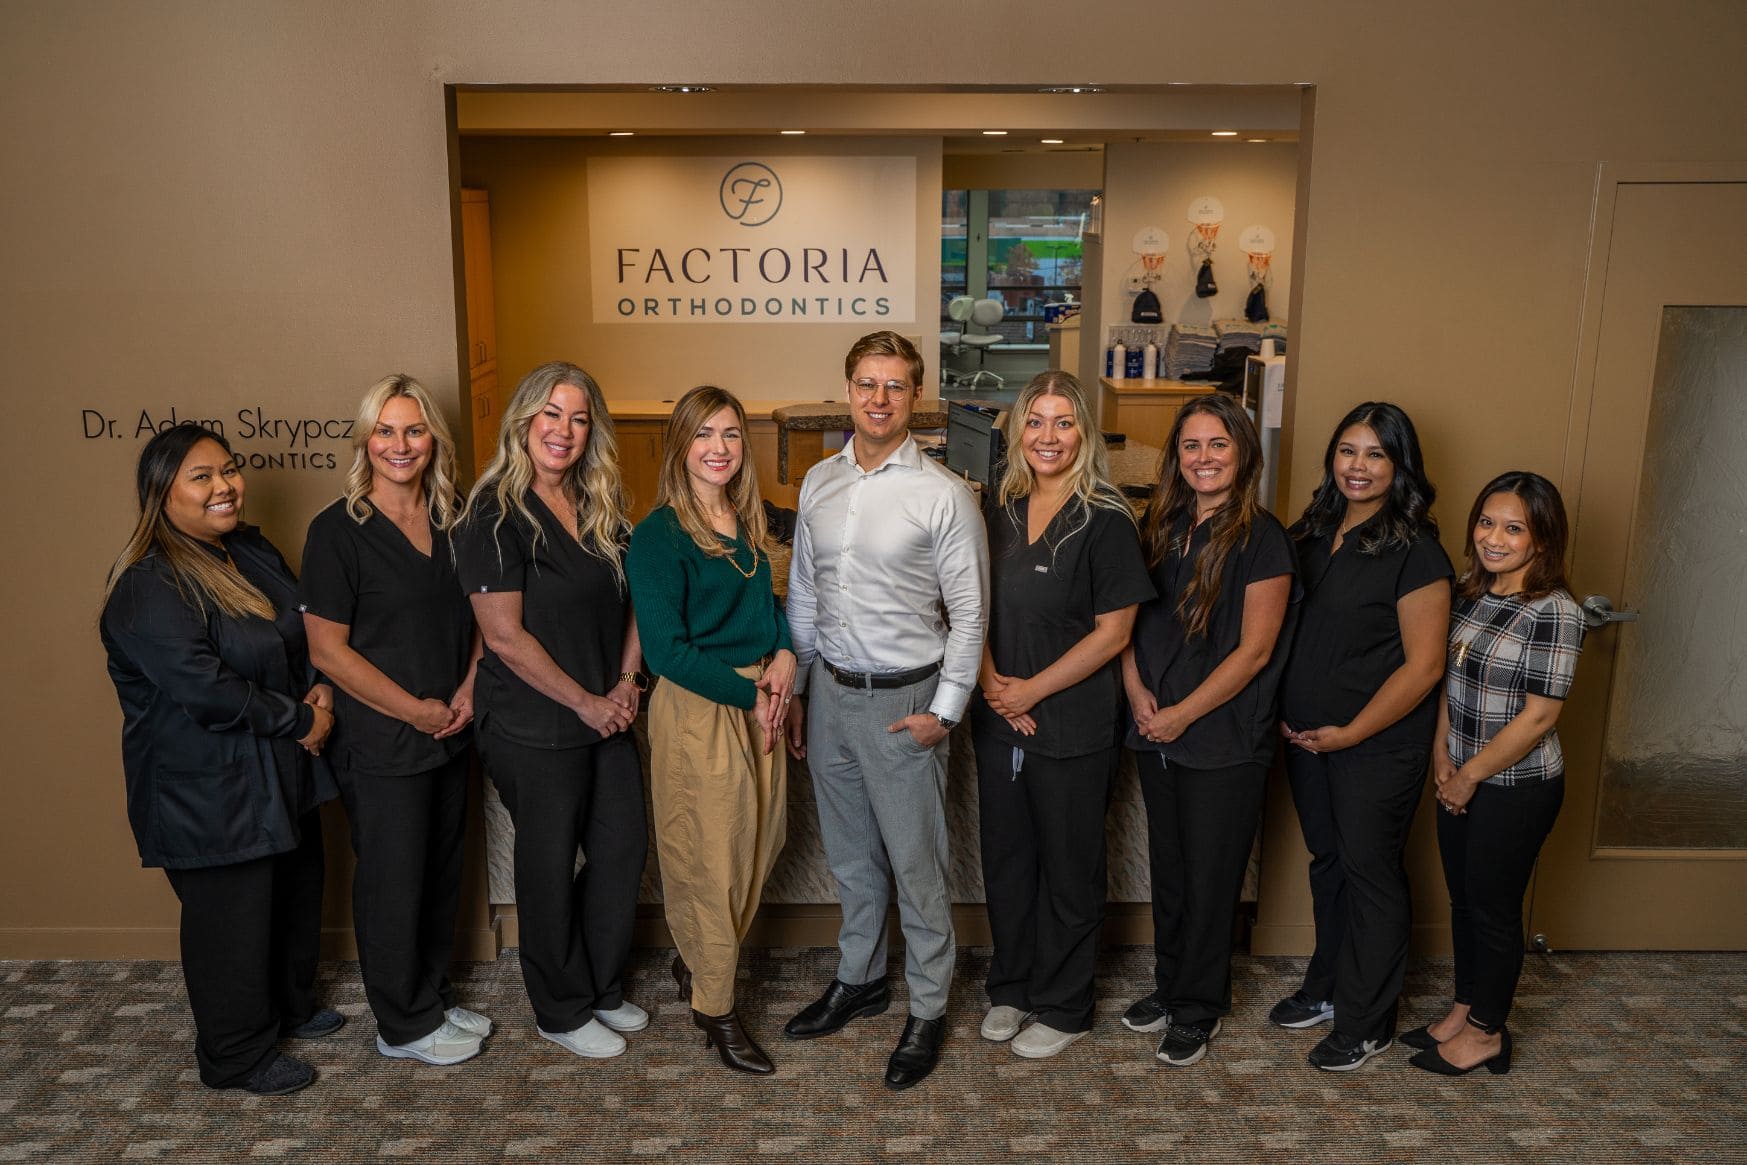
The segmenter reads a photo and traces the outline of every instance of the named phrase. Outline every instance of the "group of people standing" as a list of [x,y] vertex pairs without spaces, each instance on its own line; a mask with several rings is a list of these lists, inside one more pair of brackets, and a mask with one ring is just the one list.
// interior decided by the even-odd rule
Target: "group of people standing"
[[465,499],[457,487],[454,442],[426,390],[402,375],[377,383],[362,400],[345,495],[311,522],[300,581],[258,530],[241,522],[244,480],[221,435],[179,425],[148,441],[138,464],[138,525],[111,573],[100,627],[121,706],[129,814],[144,865],[163,867],[182,904],[182,953],[203,1083],[271,1095],[307,1086],[315,1073],[277,1043],[329,1035],[345,1022],[314,995],[323,859],[316,807],[343,798],[358,859],[353,906],[363,980],[384,1056],[453,1065],[479,1054],[492,1021],[460,1005],[447,973],[458,901],[469,737],[513,819],[521,966],[538,1033],[577,1055],[611,1058],[650,1020],[624,982],[648,833],[641,765],[630,731],[647,698],[650,800],[678,993],[725,1066],[762,1075],[775,1069],[736,1010],[739,952],[786,834],[786,754],[806,757],[843,919],[834,981],[783,1028],[792,1039],[820,1038],[890,1007],[885,918],[896,888],[910,1013],[883,1077],[893,1090],[920,1083],[939,1062],[954,958],[945,803],[948,735],[968,715],[977,761],[986,898],[994,942],[981,1035],[1031,1059],[1057,1055],[1093,1028],[1095,955],[1106,895],[1104,820],[1121,747],[1135,750],[1148,815],[1156,986],[1122,1016],[1129,1029],[1159,1033],[1158,1059],[1180,1067],[1201,1060],[1230,1010],[1231,929],[1274,751],[1282,739],[1311,864],[1318,944],[1301,989],[1269,1014],[1286,1028],[1335,1021],[1310,1063],[1334,1071],[1357,1068],[1392,1043],[1407,947],[1408,895],[1401,853],[1429,766],[1436,787],[1457,965],[1449,1013],[1402,1037],[1433,1072],[1509,1068],[1508,1010],[1522,959],[1520,896],[1562,795],[1556,720],[1581,645],[1582,621],[1563,583],[1565,516],[1556,489],[1533,473],[1504,474],[1481,491],[1469,519],[1468,567],[1453,589],[1412,424],[1393,404],[1362,404],[1336,428],[1312,503],[1289,530],[1260,505],[1261,445],[1242,407],[1216,393],[1183,406],[1143,514],[1111,483],[1106,450],[1082,388],[1064,372],[1040,374],[1009,409],[1005,474],[984,499],[916,447],[908,423],[923,383],[922,358],[904,336],[878,331],[855,342],[844,368],[853,434],[802,485],[785,605],[774,596],[770,510],[760,497],[742,405],[720,387],[695,387],[672,410],[655,508],[632,532],[607,405],[589,374],[565,362],[534,369],[505,408],[495,456]]

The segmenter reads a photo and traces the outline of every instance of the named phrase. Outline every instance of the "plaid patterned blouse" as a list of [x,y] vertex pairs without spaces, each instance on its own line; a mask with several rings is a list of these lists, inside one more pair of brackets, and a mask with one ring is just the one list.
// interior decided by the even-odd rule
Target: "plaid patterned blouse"
[[[1567,697],[1581,650],[1585,628],[1581,610],[1570,595],[1561,589],[1536,600],[1486,594],[1477,599],[1457,598],[1452,614],[1445,688],[1450,727],[1447,745],[1449,756],[1458,767],[1472,758],[1523,709],[1528,694],[1562,700]],[[1563,756],[1556,729],[1551,729],[1521,760],[1488,779],[1492,784],[1515,785],[1550,780],[1563,774]]]

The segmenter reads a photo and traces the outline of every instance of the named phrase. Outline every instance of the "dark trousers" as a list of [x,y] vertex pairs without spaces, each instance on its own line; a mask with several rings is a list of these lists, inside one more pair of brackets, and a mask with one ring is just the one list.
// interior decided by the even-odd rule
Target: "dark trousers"
[[1266,766],[1258,762],[1217,769],[1196,769],[1169,762],[1151,748],[1137,751],[1139,777],[1147,814],[1153,922],[1155,930],[1155,985],[1172,1014],[1174,1023],[1206,1029],[1230,1010],[1230,971],[1233,925],[1248,861],[1254,845],[1265,788]]
[[336,764],[334,768],[348,815],[357,865],[353,886],[354,925],[365,992],[384,1042],[394,1046],[413,1042],[435,1031],[458,998],[446,975],[454,944],[466,812],[468,755],[465,751],[443,766],[417,774],[397,776],[358,775]]
[[164,871],[181,903],[180,942],[183,973],[196,1028],[196,1055],[201,1081],[214,1088],[235,1086],[272,1055],[282,1034],[308,1020],[316,1010],[315,982],[319,951],[324,855],[318,812],[312,810],[299,821],[301,845],[286,853],[230,865]]
[[1315,924],[1315,947],[1302,988],[1311,999],[1334,1001],[1336,1030],[1356,1040],[1381,1040],[1393,1036],[1397,1001],[1403,984],[1411,926],[1411,896],[1402,856],[1426,779],[1430,745],[1384,750],[1314,754],[1289,745],[1286,750],[1287,770],[1304,840],[1311,853],[1309,876]]
[[1014,748],[1007,742],[978,731],[975,738],[979,785],[981,850],[987,910],[994,944],[986,988],[991,1003],[1035,1013],[1039,1021],[1064,1033],[1087,1031],[1093,1027],[1095,958],[1107,895],[1105,817],[1118,752],[1115,747],[1082,757],[1055,759],[1025,752],[1017,768]]
[[1507,1021],[1524,956],[1522,902],[1540,850],[1557,817],[1564,795],[1564,777],[1511,787],[1482,783],[1468,803],[1465,815],[1437,812],[1439,850],[1450,895],[1456,1003],[1469,1005],[1471,1022],[1492,1029]]
[[[640,766],[634,742],[627,732],[586,747],[557,750],[524,747],[496,736],[487,728],[478,738],[485,763],[516,828],[514,866],[521,963],[526,987],[539,1028],[554,1033],[571,1032],[590,1021],[594,1010],[612,1010],[623,1003],[623,973],[630,949],[636,904],[647,851],[647,827]],[[586,861],[579,872],[575,866],[579,845]]]

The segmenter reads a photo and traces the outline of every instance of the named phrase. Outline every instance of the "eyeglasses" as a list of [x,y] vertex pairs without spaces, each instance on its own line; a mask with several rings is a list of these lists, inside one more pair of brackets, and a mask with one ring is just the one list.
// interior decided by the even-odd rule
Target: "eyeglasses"
[[890,380],[881,382],[870,379],[858,379],[850,383],[859,398],[865,400],[871,398],[882,389],[889,395],[894,396],[902,395],[911,391],[912,386],[899,380]]

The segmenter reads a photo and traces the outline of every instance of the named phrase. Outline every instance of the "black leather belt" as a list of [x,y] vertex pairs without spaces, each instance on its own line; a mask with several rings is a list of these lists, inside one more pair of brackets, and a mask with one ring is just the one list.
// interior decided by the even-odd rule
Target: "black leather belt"
[[840,685],[865,689],[890,689],[904,687],[925,679],[939,671],[941,664],[937,662],[910,670],[893,673],[867,673],[850,671],[836,667],[827,660],[819,660],[828,672]]

